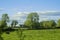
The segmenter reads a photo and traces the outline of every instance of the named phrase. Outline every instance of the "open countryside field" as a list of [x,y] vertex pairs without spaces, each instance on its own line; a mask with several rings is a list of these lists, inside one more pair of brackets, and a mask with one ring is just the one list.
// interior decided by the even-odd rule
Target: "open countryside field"
[[[24,40],[60,40],[60,29],[49,29],[47,30],[27,30],[23,32],[25,36]],[[2,38],[3,36],[4,40],[19,40],[19,38],[16,31],[14,32],[10,32],[10,34],[3,33]]]

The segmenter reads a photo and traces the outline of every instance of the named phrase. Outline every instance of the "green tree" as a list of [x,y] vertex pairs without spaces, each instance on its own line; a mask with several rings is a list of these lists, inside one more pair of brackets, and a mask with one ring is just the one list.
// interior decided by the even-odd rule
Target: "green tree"
[[7,23],[9,22],[9,18],[8,14],[2,14],[1,23],[2,28],[3,27],[7,27]]
[[54,20],[50,20],[52,21],[49,21],[49,27],[54,28],[56,27],[56,22]]
[[41,21],[40,24],[40,28],[43,28],[43,23],[45,22]]
[[39,27],[37,26],[39,25],[35,25],[39,23],[39,15],[35,12],[33,12],[28,15],[26,20],[24,24],[30,28],[30,29],[35,28]]
[[3,31],[2,30],[3,26],[4,26],[2,22],[0,20],[0,40],[3,40],[2,35]]
[[24,24],[27,28],[32,29],[32,27],[33,23],[29,20],[26,20]]
[[9,17],[8,14],[2,14],[2,17],[0,21],[0,40],[3,40],[2,36],[1,36],[3,32],[2,30],[6,27],[7,27],[7,22],[9,21]]
[[0,22],[0,26],[2,29],[7,26],[7,23],[6,22],[1,20]]
[[57,22],[57,27],[60,27],[60,18]]
[[40,22],[40,27],[43,28],[55,28],[56,26],[56,24],[54,20],[49,20],[51,21],[44,21]]
[[2,16],[2,20],[8,22],[9,22],[9,18],[8,14],[3,14]]
[[11,27],[16,27],[16,26],[18,23],[18,21],[16,20],[12,20]]
[[29,20],[33,22],[38,22],[39,20],[39,15],[35,12],[33,12],[29,14],[27,18]]

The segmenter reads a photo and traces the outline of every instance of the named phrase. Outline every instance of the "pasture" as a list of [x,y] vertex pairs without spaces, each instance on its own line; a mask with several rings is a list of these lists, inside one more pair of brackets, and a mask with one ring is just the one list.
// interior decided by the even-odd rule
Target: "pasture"
[[[46,30],[27,30],[22,33],[25,35],[24,40],[60,40],[60,29],[50,29]],[[10,34],[3,33],[2,36],[4,40],[19,40],[19,38],[16,31],[12,32],[10,32]]]

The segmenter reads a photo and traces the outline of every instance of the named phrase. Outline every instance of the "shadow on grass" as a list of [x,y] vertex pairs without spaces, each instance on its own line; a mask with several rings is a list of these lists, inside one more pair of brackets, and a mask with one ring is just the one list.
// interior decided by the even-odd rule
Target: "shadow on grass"
[[47,30],[54,29],[52,30],[56,29],[60,29],[60,28],[41,28],[39,29],[27,29],[30,30]]
[[0,40],[4,40],[3,37],[0,36]]

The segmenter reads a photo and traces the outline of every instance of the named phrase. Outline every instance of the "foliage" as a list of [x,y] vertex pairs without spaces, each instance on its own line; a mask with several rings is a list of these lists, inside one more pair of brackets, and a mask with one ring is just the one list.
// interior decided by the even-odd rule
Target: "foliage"
[[17,33],[17,34],[20,39],[20,40],[24,40],[25,36],[23,33],[25,30],[25,29],[18,28]]
[[3,40],[2,36],[1,36],[3,32],[2,30],[6,27],[7,27],[7,22],[9,21],[9,17],[8,14],[4,14],[3,13],[2,18],[0,21],[0,40]]
[[[60,40],[60,29],[50,29],[46,30],[29,30],[23,31],[23,35],[25,35],[27,36],[23,39],[26,40]],[[20,39],[17,34],[15,30],[14,32],[10,32],[10,34],[8,35],[5,33],[3,33],[2,38],[3,36],[4,40],[20,40]]]
[[[38,25],[35,25],[38,24],[39,21],[39,15],[36,12],[33,12],[31,13],[27,16],[27,20],[25,21],[24,25],[26,25],[28,28],[30,28],[30,29],[36,29],[36,28]],[[36,27],[35,26],[36,26]]]
[[9,18],[8,14],[2,14],[2,20],[8,22],[9,22]]
[[54,20],[49,20],[51,21],[44,21],[40,22],[40,27],[43,28],[55,28],[56,24]]
[[57,27],[60,27],[60,18],[57,22]]
[[18,21],[16,20],[12,20],[11,27],[16,27],[16,26],[18,23]]
[[0,27],[5,28],[3,27],[7,27],[7,22],[9,22],[9,18],[8,14],[2,14],[2,18],[0,22]]

